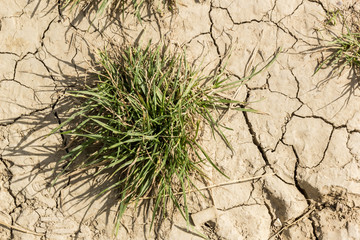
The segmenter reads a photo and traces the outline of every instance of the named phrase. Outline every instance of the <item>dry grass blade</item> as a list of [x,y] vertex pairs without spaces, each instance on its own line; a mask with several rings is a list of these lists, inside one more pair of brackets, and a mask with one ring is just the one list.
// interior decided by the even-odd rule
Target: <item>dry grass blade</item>
[[284,231],[289,228],[297,224],[304,219],[313,212],[316,208],[315,204],[311,204],[313,205],[309,206],[307,210],[300,216],[294,219],[291,219],[288,224],[287,224],[284,226],[274,234],[271,236],[270,236],[269,240],[273,239],[278,236]]
[[[266,174],[258,176],[247,178],[224,182],[217,184],[210,185],[208,186],[195,189],[186,191],[185,193],[188,194],[189,193],[201,191],[219,187],[235,184],[251,181],[259,179],[264,177],[269,176],[275,175],[275,173],[271,173],[273,174]],[[140,198],[143,200],[157,198],[155,197],[146,197],[144,198]],[[180,195],[184,194],[184,192],[177,192],[173,194],[176,195]],[[168,197],[170,196],[166,196],[164,197]]]
[[28,230],[24,228],[9,224],[6,223],[2,221],[0,221],[0,225],[2,225],[10,229],[12,229],[25,233],[34,235],[39,236],[44,236],[44,234],[39,233]]

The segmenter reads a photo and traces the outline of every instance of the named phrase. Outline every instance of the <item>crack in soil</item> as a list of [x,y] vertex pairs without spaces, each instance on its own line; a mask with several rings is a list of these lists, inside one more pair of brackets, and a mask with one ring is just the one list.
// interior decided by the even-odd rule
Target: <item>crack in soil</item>
[[61,10],[62,9],[61,4],[61,0],[57,0],[57,8],[58,14],[61,20],[62,19],[64,18]]
[[[287,125],[294,116],[301,118],[315,118],[320,119],[329,124],[333,127],[330,134],[328,141],[321,160],[317,165],[311,168],[319,166],[324,159],[333,136],[335,129],[346,128],[347,132],[351,134],[355,132],[360,134],[360,130],[355,130],[349,131],[346,127],[346,124],[337,126],[321,116],[317,116],[313,114],[310,116],[300,116],[294,113],[306,104],[299,98],[300,84],[292,69],[289,69],[296,82],[297,86],[296,97],[290,97],[281,92],[271,90],[267,80],[265,86],[261,88],[248,88],[246,99],[247,100],[251,90],[262,89],[267,89],[271,92],[278,93],[291,99],[296,99],[302,104],[299,108],[292,112],[285,122],[282,127],[282,136],[277,142],[273,150],[269,149],[273,152],[277,149],[277,146],[281,143],[292,148],[296,159],[294,174],[294,184],[285,181],[277,175],[276,176],[285,183],[296,187],[299,192],[303,195],[306,200],[309,208],[313,204],[313,200],[309,199],[308,195],[305,189],[301,187],[300,181],[298,176],[298,172],[300,164],[300,160],[293,145],[286,144],[282,141],[287,130]],[[214,1],[210,2],[210,9],[208,13],[210,22],[210,31],[199,34],[193,37],[187,42],[188,44],[200,36],[209,34],[216,49],[219,59],[219,67],[222,63],[224,58],[221,53],[218,41],[215,37],[214,30],[215,25],[214,20],[211,14],[214,9],[218,8],[226,11],[233,24],[238,25],[256,23],[268,23],[277,27],[277,30],[286,33],[295,39],[295,43],[289,48],[293,48],[298,41],[307,42],[299,38],[288,29],[282,22],[282,20],[292,15],[304,4],[304,0],[294,9],[292,13],[282,18],[277,22],[273,21],[272,13],[277,5],[277,0],[275,2],[271,10],[270,16],[270,20],[266,20],[268,12],[260,19],[252,19],[247,21],[239,22],[234,21],[228,8],[218,7],[214,6]],[[40,48],[47,50],[44,42],[45,38],[50,38],[47,33],[56,18],[54,18],[43,32],[41,40],[41,46],[34,53],[28,52],[20,59],[16,60],[13,75],[13,79],[5,79],[0,81],[13,81],[23,86],[32,89],[35,93],[35,90],[15,80],[18,63],[30,54],[34,55],[37,60],[41,62],[46,69],[55,84],[54,91],[58,93],[56,90],[56,81],[49,68],[43,60],[35,56]],[[247,112],[243,112],[244,117],[250,133],[252,137],[252,143],[256,146],[266,165],[274,172],[266,154],[268,150],[264,150],[249,119]],[[8,126],[14,123],[19,119],[25,116],[29,116],[35,113],[51,108],[54,116],[59,126],[62,123],[56,108],[62,96],[59,96],[52,104],[44,108],[33,111],[28,114],[23,114],[16,118],[11,123],[1,124],[0,126]],[[271,211],[273,208],[265,200],[264,204],[257,203],[255,199],[256,203],[246,204],[240,204],[229,208],[217,210],[225,211],[240,207],[259,205],[265,205],[272,220],[275,218]],[[316,225],[312,215],[309,215],[307,219],[311,222],[312,229],[312,233],[317,240]],[[60,5],[60,0],[57,0],[59,18],[63,18]],[[60,129],[60,135],[62,139],[62,143],[66,148],[67,142]],[[255,189],[254,182],[252,182],[252,189],[247,202],[249,202]],[[321,1],[307,0],[310,2],[317,3],[327,12]],[[71,60],[72,64],[74,62],[79,50],[75,47],[75,53]],[[84,31],[77,28],[70,22],[70,26],[78,32]],[[161,31],[160,20],[156,18],[159,32]],[[74,68],[79,77],[80,71],[75,63]],[[306,212],[295,218],[295,220],[301,220]],[[21,57],[14,53],[0,52],[0,54],[12,54],[18,57]],[[16,208],[21,207],[19,202],[10,214],[14,213]],[[9,188],[10,195],[14,198],[16,204],[16,198]],[[60,202],[56,201],[56,208],[59,208]],[[220,239],[220,237],[214,229],[213,233]],[[5,162],[6,160],[2,159],[0,154],[0,161]],[[11,230],[11,237],[14,237],[12,228]],[[101,34],[99,30],[93,31]],[[15,221],[11,216],[13,225]],[[69,152],[68,147],[64,151]],[[60,200],[61,190],[58,197]],[[68,183],[70,185],[70,177]],[[62,92],[65,93],[66,89]],[[350,138],[348,137],[348,143]],[[235,75],[235,77],[240,78]]]
[[299,101],[303,104],[301,105],[304,105],[304,102],[300,99],[299,95],[300,87],[300,83],[298,79],[295,74],[294,75],[293,69],[289,69],[290,71],[290,72],[294,78],[294,80],[295,80],[297,84],[297,88],[296,97],[298,100]]
[[319,240],[319,237],[317,236],[316,229],[317,229],[315,219],[313,219],[313,216],[312,218],[311,213],[308,218],[308,219],[311,223],[312,228],[313,232],[312,233],[315,238],[315,240]]
[[[331,133],[330,132],[329,138],[327,142],[327,144],[323,153],[323,155],[320,161],[315,165],[310,168],[311,169],[318,167],[323,161],[324,160],[328,149],[332,138],[333,134],[335,130],[335,128],[332,128]],[[307,168],[309,167],[305,167],[303,168]]]
[[270,224],[269,229],[271,229],[274,221],[277,219],[276,215],[274,215],[272,211],[273,209],[270,203],[268,203],[268,201],[266,197],[263,195],[265,194],[263,190],[262,195],[264,199],[264,205],[266,208],[269,215],[271,219],[271,220]]
[[309,206],[311,204],[311,200],[308,195],[308,194],[300,185],[297,177],[298,175],[298,168],[300,164],[300,159],[296,150],[294,146],[292,145],[287,145],[286,143],[282,143],[284,144],[291,147],[294,154],[296,158],[296,160],[294,172],[294,179],[295,185],[299,192],[303,195],[306,200]]
[[226,11],[233,24],[236,25],[249,24],[255,22],[259,23],[263,22],[267,22],[267,20],[263,20],[268,17],[269,17],[269,12],[271,12],[275,6],[267,12],[259,19],[253,19],[245,21],[240,22],[236,22],[232,16],[229,10],[228,11],[228,7],[214,6],[214,8],[224,10]]
[[[265,163],[265,166],[268,166],[275,175],[278,178],[283,182],[288,185],[293,185],[293,184],[288,182],[278,175],[268,159],[266,152],[259,141],[256,136],[256,133],[252,126],[251,122],[248,117],[248,112],[244,111],[242,112],[249,131],[252,137],[252,142],[257,148],[263,159]],[[250,95],[250,91],[248,91],[245,100],[245,102],[247,102]]]
[[[293,152],[296,158],[296,160],[294,172],[294,180],[295,186],[299,192],[303,195],[308,205],[308,208],[314,204],[312,199],[309,196],[305,189],[301,187],[299,181],[297,177],[298,175],[298,168],[300,163],[300,159],[298,155],[294,146],[283,143],[284,144],[288,146],[291,146]],[[313,233],[315,231],[314,227],[315,225],[314,221],[311,216],[310,214],[308,217],[309,221],[310,220],[313,230],[312,228]],[[304,215],[309,213],[306,210],[304,213],[299,216],[295,218],[295,222],[302,218],[303,218]],[[314,235],[316,239],[317,239],[316,235]]]
[[270,166],[270,164],[267,157],[265,152],[261,145],[261,143],[257,140],[255,131],[253,129],[251,122],[250,122],[248,117],[247,112],[244,111],[243,113],[245,120],[246,123],[248,127],[248,129],[252,137],[252,141],[257,148],[261,155],[264,161],[267,166]]
[[19,57],[21,57],[17,54],[12,52],[3,51],[0,51],[0,55],[13,55]]
[[[8,214],[11,218],[11,225],[15,225],[15,220],[13,216],[12,215],[15,211],[17,208],[21,206],[21,203],[17,203],[17,198],[16,196],[11,189],[10,186],[11,180],[12,182],[13,175],[10,170],[9,163],[12,164],[10,161],[6,160],[1,157],[0,156],[1,163],[2,161],[6,168],[7,179],[8,178],[9,185],[8,187],[4,187],[8,192],[13,199],[14,204],[15,206]],[[13,228],[9,228],[10,232],[10,235],[11,239],[14,239],[14,230]]]
[[35,113],[41,112],[51,107],[51,105],[40,109],[37,109],[27,114],[22,114],[19,116],[11,120],[13,121],[6,123],[0,123],[0,126],[9,126],[15,123],[20,119],[24,117],[30,116],[34,114]]
[[[302,0],[302,1],[299,5],[295,7],[293,11],[289,14],[284,16],[284,17],[279,20],[278,19],[278,23],[282,21],[284,19],[293,15],[299,8],[301,6],[304,4],[304,0]],[[276,7],[277,0],[276,0],[274,8]],[[271,17],[271,21],[273,21],[272,18],[272,14]]]
[[346,124],[340,125],[336,125],[323,117],[316,115],[312,114],[314,115],[308,116],[302,116],[295,113],[294,116],[299,117],[297,118],[307,119],[311,118],[318,119],[322,120],[322,121],[331,126],[335,129],[347,128]]
[[43,31],[42,36],[40,42],[40,46],[43,47],[44,43],[45,36],[47,32],[50,28],[51,24],[54,22],[57,17],[56,17],[52,19],[49,23],[45,30]]
[[[59,129],[59,131],[62,141],[63,146],[67,154],[68,152],[69,154],[68,144],[67,140],[63,134],[62,135],[63,131],[62,129]],[[59,125],[59,127],[62,123],[60,117],[58,115],[57,111],[53,111],[53,113],[53,114]],[[56,104],[54,104],[52,108],[52,110],[54,110]]]
[[220,59],[219,66],[221,65],[221,52],[219,47],[216,41],[216,37],[215,39],[213,32],[214,23],[212,18],[211,13],[214,7],[213,5],[213,1],[211,0],[210,5],[210,9],[208,13],[209,18],[210,22],[210,28],[209,32],[217,51],[217,53]]
[[321,0],[308,0],[308,2],[315,3],[319,4],[325,12],[329,12],[324,5]]

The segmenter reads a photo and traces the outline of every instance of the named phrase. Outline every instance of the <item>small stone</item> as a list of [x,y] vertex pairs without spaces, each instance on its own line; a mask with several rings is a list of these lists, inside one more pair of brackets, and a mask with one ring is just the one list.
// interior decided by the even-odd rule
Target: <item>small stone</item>
[[276,227],[282,227],[282,223],[280,219],[278,218],[274,221],[273,225]]

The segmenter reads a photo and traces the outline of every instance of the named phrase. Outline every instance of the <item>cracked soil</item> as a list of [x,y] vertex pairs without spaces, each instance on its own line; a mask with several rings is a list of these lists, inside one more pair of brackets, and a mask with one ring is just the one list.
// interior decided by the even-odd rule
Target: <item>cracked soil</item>
[[[0,0],[0,239],[112,239],[117,200],[108,195],[95,200],[92,189],[100,180],[89,178],[91,171],[76,177],[69,176],[51,187],[55,163],[65,153],[64,144],[67,140],[58,135],[45,136],[69,115],[72,105],[64,96],[67,90],[83,84],[89,68],[95,60],[95,49],[104,47],[109,44],[145,44],[151,39],[153,43],[161,42],[186,49],[189,60],[197,64],[204,61],[208,73],[224,61],[231,78],[240,79],[246,75],[251,67],[262,63],[281,47],[282,52],[273,65],[244,85],[235,95],[237,99],[250,102],[249,106],[265,114],[229,111],[221,119],[222,124],[234,130],[224,130],[234,149],[230,150],[218,135],[214,140],[206,128],[202,136],[202,143],[216,163],[232,180],[263,176],[250,181],[211,188],[204,192],[205,198],[189,193],[189,210],[196,226],[188,232],[186,223],[176,211],[169,215],[159,226],[149,230],[150,220],[146,207],[127,210],[116,239],[201,239],[199,232],[210,239],[238,240],[243,239],[340,239],[359,240],[360,234],[360,88],[353,88],[360,79],[347,68],[339,77],[327,79],[329,68],[312,75],[323,53],[306,51],[320,43],[317,29],[323,28],[326,12],[339,8],[360,8],[360,4],[353,0],[253,0],[206,0],[202,1],[182,0],[178,3],[178,11],[174,14],[154,8],[142,12],[142,24],[131,14],[93,20],[95,12],[71,11],[60,9],[56,0]],[[219,184],[228,180],[209,167],[210,180],[206,184]],[[24,232],[14,227],[29,230]],[[226,57],[230,49],[231,55]]]

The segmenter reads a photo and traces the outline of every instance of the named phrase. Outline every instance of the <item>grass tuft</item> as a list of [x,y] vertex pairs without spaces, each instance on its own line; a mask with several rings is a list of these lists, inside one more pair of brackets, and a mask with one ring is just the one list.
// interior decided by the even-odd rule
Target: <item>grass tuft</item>
[[[205,161],[224,175],[197,140],[201,124],[205,122],[229,144],[216,118],[218,112],[232,108],[239,111],[255,111],[246,107],[246,103],[240,102],[224,96],[227,90],[236,88],[265,69],[275,60],[276,56],[261,69],[252,69],[250,75],[239,81],[230,81],[223,69],[211,76],[203,76],[201,71],[189,65],[184,54],[172,54],[166,49],[159,47],[154,48],[149,44],[146,48],[130,47],[118,52],[101,51],[99,55],[102,71],[98,72],[98,80],[95,86],[87,86],[85,90],[71,91],[71,95],[82,100],[75,113],[50,133],[53,134],[65,128],[71,128],[60,133],[76,140],[80,144],[71,148],[61,161],[63,168],[59,176],[75,170],[100,167],[96,174],[110,174],[111,179],[116,179],[115,183],[101,193],[113,190],[119,194],[119,204],[116,229],[118,229],[121,217],[130,203],[140,202],[146,198],[153,198],[153,208],[152,225],[159,210],[165,210],[169,199],[178,209],[184,218],[189,221],[186,192],[197,188],[193,182],[194,177],[207,177],[201,166]],[[179,198],[179,192],[183,193]]]
[[[333,37],[332,41],[328,42],[327,46],[322,47],[323,50],[330,53],[327,57],[323,59],[315,70],[315,74],[321,69],[328,67],[334,67],[333,72],[337,72],[340,74],[347,65],[357,73],[360,67],[360,39],[359,24],[360,22],[356,22],[355,19],[359,20],[358,13],[353,12],[347,13],[343,11],[337,10],[336,11],[327,13],[327,18],[325,22],[325,28]],[[341,23],[342,27],[342,31],[340,34],[336,34],[328,28],[336,25]],[[353,17],[354,14],[356,14],[357,18]]]
[[[141,10],[146,6],[150,7],[154,5],[154,1],[152,0],[93,0],[60,0],[59,4],[63,8],[69,7],[72,10],[78,7],[82,7],[84,9],[95,9],[96,13],[95,18],[103,15],[110,12],[115,13],[123,13],[127,10],[131,9],[131,10],[141,23]],[[171,11],[175,11],[176,7],[176,0],[165,0],[164,5]]]

